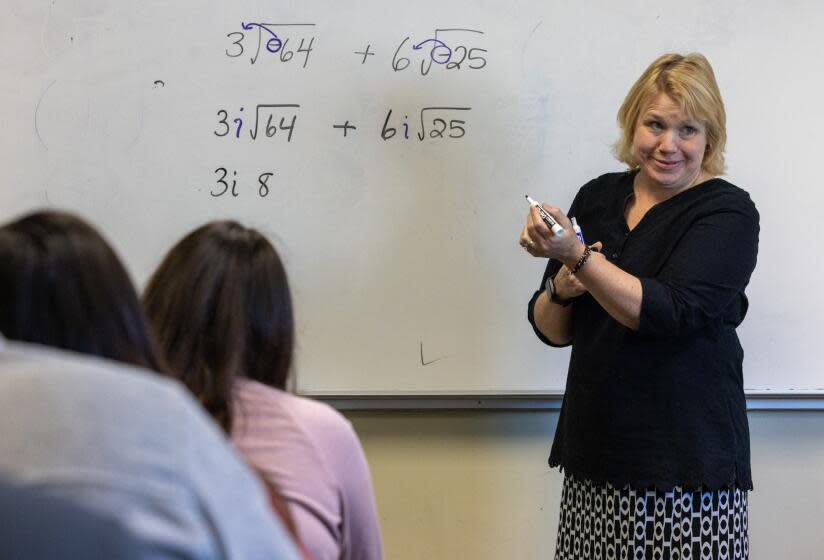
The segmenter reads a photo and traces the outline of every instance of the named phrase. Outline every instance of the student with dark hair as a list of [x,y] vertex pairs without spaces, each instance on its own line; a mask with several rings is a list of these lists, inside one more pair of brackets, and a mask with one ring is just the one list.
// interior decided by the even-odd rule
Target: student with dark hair
[[136,292],[125,269],[110,246],[94,228],[76,216],[59,211],[42,211],[27,215],[0,228],[0,332],[10,339],[46,345],[103,357],[163,372],[164,367],[156,349]]
[[263,235],[232,222],[214,222],[198,229],[186,236],[171,250],[150,280],[144,295],[145,309],[161,346],[166,353],[173,372],[198,398],[207,410],[228,433],[232,430],[231,398],[234,378],[242,376],[272,387],[284,388],[291,366],[294,338],[292,304],[286,274],[278,255]]
[[292,360],[294,340],[293,310],[286,273],[276,251],[261,233],[230,221],[208,223],[185,236],[168,254],[150,280],[144,295],[144,306],[168,360],[172,374],[179,377],[223,427],[249,462],[281,491],[295,519],[302,540],[314,559],[382,559],[381,541],[369,470],[360,444],[349,422],[328,405],[288,393],[285,389]]
[[58,212],[39,212],[0,227],[0,331],[19,342],[0,340],[0,469],[9,479],[32,485],[114,519],[146,547],[167,556],[184,559],[298,558],[296,549],[272,513],[264,489],[207,416],[178,383],[142,368],[162,369],[162,361],[155,350],[148,325],[131,282],[111,248],[93,228],[75,216]]

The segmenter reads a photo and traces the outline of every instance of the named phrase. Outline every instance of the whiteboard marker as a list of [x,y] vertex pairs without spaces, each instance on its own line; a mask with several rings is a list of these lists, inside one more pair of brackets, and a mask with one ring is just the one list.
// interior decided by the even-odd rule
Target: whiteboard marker
[[572,217],[571,220],[573,228],[573,230],[578,238],[582,244],[585,244],[584,238],[580,226],[579,226],[575,217]]
[[555,220],[538,202],[534,200],[527,194],[525,196],[529,204],[537,208],[544,222],[553,232],[557,236],[563,235],[564,231],[563,227],[558,224]]

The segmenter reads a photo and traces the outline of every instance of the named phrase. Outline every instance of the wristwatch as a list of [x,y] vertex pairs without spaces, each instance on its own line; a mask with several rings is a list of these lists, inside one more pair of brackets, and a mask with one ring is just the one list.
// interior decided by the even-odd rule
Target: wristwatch
[[571,304],[573,300],[560,298],[557,294],[554,282],[554,275],[547,278],[545,285],[546,293],[548,294],[550,302],[563,306],[567,306]]

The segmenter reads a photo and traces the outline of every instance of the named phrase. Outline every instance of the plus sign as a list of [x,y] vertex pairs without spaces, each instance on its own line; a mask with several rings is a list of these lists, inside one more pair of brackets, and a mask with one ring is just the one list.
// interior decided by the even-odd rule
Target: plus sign
[[364,51],[357,51],[353,53],[356,54],[363,55],[362,65],[366,63],[367,56],[373,55],[376,53],[370,51],[371,44],[368,44]]
[[333,125],[333,128],[336,128],[343,129],[344,137],[347,137],[348,130],[356,130],[355,126],[350,124],[348,120],[342,125],[338,124]]

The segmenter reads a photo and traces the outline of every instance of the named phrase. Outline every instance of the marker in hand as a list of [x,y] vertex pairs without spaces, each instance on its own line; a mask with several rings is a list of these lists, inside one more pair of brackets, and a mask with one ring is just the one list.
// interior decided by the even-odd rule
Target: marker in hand
[[564,228],[559,224],[555,220],[538,202],[532,199],[529,195],[525,195],[526,198],[530,205],[537,208],[544,222],[553,232],[557,236],[561,236],[564,232]]
[[572,217],[571,220],[573,228],[573,230],[578,238],[582,244],[586,245],[580,226],[579,226],[575,217]]

